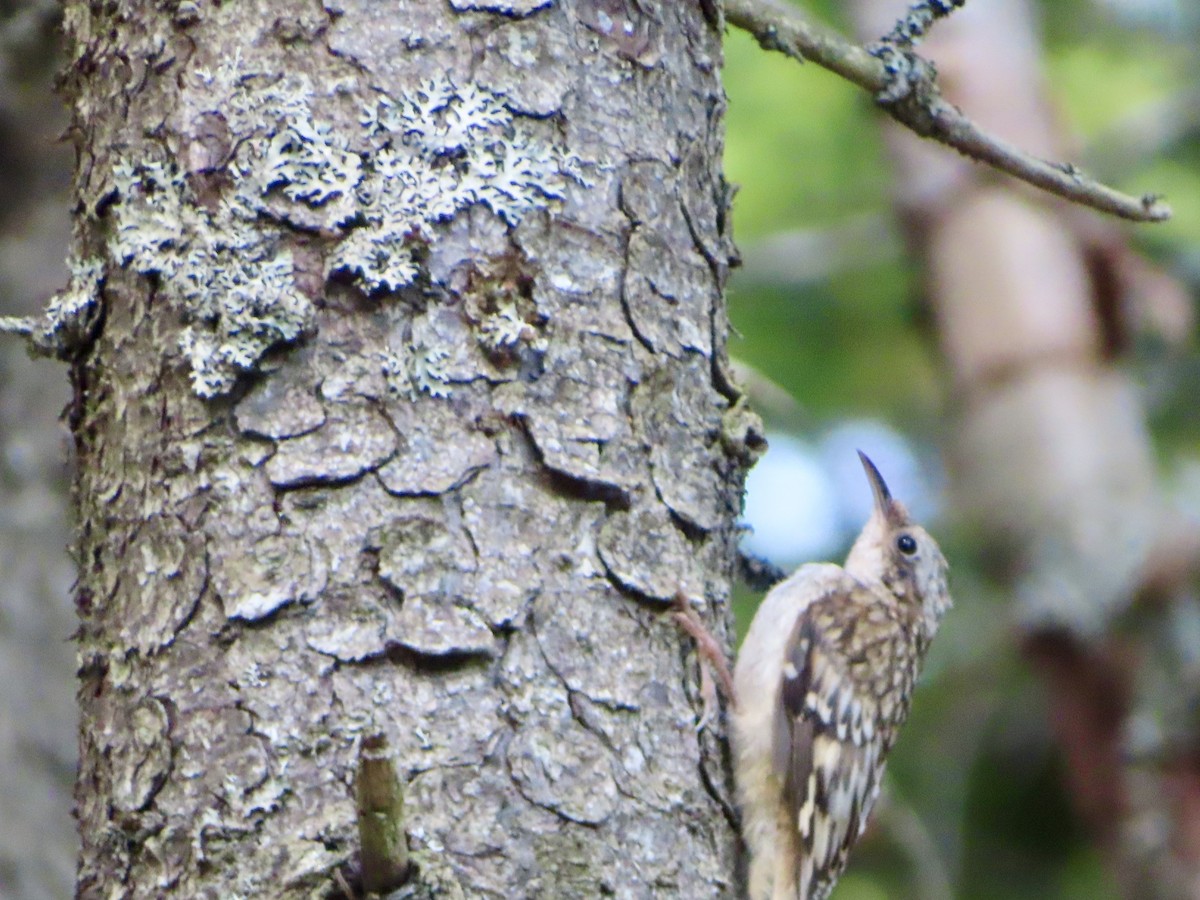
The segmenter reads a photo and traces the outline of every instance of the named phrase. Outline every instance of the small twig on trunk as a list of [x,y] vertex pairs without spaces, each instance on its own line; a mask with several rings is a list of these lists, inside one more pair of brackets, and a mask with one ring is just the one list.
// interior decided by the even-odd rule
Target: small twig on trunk
[[916,4],[884,39],[868,50],[805,20],[799,11],[770,0],[725,0],[726,20],[753,35],[764,49],[781,52],[799,61],[811,61],[871,92],[892,117],[919,135],[939,141],[969,157],[1068,200],[1133,221],[1164,221],[1171,216],[1170,207],[1156,193],[1136,197],[1119,192],[1090,178],[1072,164],[1041,160],[986,132],[940,96],[934,67],[910,51],[931,23],[961,4],[962,0],[936,0]]
[[401,886],[409,876],[410,865],[405,826],[403,788],[395,768],[388,741],[381,732],[364,737],[360,748],[355,788],[356,808],[359,828],[362,886],[367,893],[384,894]]

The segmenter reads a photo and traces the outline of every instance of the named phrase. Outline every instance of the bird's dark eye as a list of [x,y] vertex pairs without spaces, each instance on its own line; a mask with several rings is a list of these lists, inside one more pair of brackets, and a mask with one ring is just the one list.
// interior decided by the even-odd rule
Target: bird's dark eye
[[906,555],[911,555],[915,553],[917,549],[917,542],[911,535],[903,534],[896,539],[896,546],[899,551]]

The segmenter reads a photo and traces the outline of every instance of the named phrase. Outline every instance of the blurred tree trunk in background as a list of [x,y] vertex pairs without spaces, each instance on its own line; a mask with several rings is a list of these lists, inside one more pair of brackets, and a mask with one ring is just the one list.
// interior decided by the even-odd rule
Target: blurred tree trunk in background
[[[717,897],[730,893],[736,848],[723,757],[710,728],[697,733],[696,667],[666,610],[678,585],[709,599],[703,616],[724,636],[742,475],[758,438],[725,376],[723,287],[732,246],[725,229],[719,27],[695,4],[549,4],[519,0],[199,4],[144,2],[67,4],[68,86],[79,144],[75,272],[102,271],[103,321],[92,345],[72,368],[80,535],[81,896],[332,897],[338,869],[352,881],[357,850],[352,787],[359,739],[379,729],[396,751],[421,884],[436,897]],[[301,328],[304,346],[265,351]]]
[[[0,341],[0,774],[0,896],[14,900],[69,897],[78,842],[70,811],[76,752],[74,653],[69,638],[77,622],[68,596],[75,571],[67,552],[69,540],[66,513],[67,444],[60,416],[70,397],[63,367],[48,360],[32,360],[19,340]],[[64,251],[69,235],[70,145],[58,141],[68,117],[49,89],[58,64],[57,3],[49,0],[8,5],[0,14],[0,310],[11,315],[35,315],[65,278]]]
[[[1200,896],[1200,755],[1192,717],[1197,687],[1182,649],[1196,622],[1196,598],[1180,591],[1196,538],[1170,519],[1156,488],[1153,451],[1137,389],[1120,363],[1135,328],[1159,328],[1168,339],[1186,336],[1191,320],[1182,290],[1133,253],[1120,225],[996,179],[991,173],[891,126],[888,138],[898,170],[898,209],[926,269],[927,289],[953,385],[957,435],[951,449],[959,509],[982,526],[992,559],[1012,587],[1015,621],[1026,654],[1044,679],[1073,797],[1129,898]],[[1043,87],[1034,12],[1026,0],[972,3],[936,28],[921,50],[936,61],[946,97],[982,125],[1033,154],[1052,159],[1070,158]],[[891,0],[855,0],[860,34],[869,37],[885,32],[905,5]],[[1153,594],[1154,603],[1136,626],[1130,609]]]

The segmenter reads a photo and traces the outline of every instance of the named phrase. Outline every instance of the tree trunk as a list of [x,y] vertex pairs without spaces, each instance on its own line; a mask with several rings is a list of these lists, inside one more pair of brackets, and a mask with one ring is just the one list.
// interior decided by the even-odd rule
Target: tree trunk
[[695,4],[514,0],[289,3],[141,3],[68,3],[78,214],[68,323],[76,399],[71,418],[78,451],[81,761],[76,800],[81,833],[80,896],[329,897],[359,877],[353,782],[361,739],[379,731],[396,753],[419,886],[437,897],[725,897],[732,889],[736,841],[718,736],[696,727],[700,701],[691,649],[664,612],[678,586],[704,597],[707,624],[724,637],[742,473],[759,438],[725,376],[726,189],[721,174],[720,28]]

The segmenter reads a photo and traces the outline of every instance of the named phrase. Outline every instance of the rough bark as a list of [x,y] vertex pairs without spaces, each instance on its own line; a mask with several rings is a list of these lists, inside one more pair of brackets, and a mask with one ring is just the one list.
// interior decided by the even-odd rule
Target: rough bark
[[80,896],[316,897],[336,892],[335,869],[356,880],[355,763],[362,737],[380,731],[395,752],[420,888],[441,897],[725,896],[732,888],[736,840],[728,815],[726,769],[712,731],[699,731],[695,659],[664,611],[678,585],[707,598],[704,619],[724,636],[741,474],[758,437],[724,375],[727,192],[719,174],[723,97],[718,79],[720,33],[698,4],[515,0],[160,3],[70,3],[65,23],[73,45],[67,80],[78,142],[75,333],[92,335],[73,366],[78,464],[81,760],[76,803],[84,846],[77,881]]

